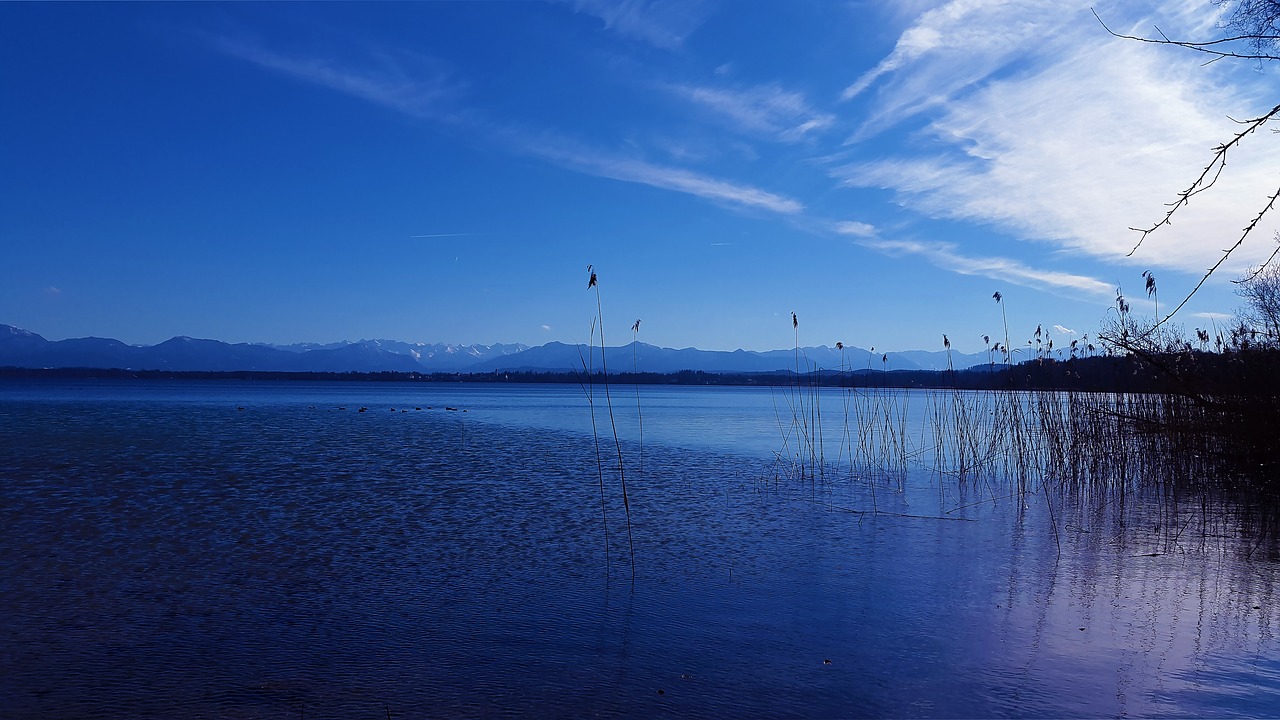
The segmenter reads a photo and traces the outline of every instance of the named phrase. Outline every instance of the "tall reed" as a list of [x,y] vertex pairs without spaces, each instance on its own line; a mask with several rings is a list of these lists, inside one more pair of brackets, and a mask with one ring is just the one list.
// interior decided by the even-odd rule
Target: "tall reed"
[[[1116,330],[1102,336],[1111,343],[1099,353],[1087,336],[1060,348],[1040,324],[1026,341],[1024,358],[1012,350],[1005,299],[998,291],[992,297],[1000,307],[1004,342],[984,338],[988,366],[984,371],[956,368],[948,335],[942,338],[948,361],[937,388],[927,394],[918,437],[908,430],[907,418],[912,390],[895,388],[882,354],[877,378],[869,355],[863,377],[853,376],[841,341],[838,373],[828,372],[825,383],[837,385],[843,414],[839,453],[826,458],[819,386],[824,384],[823,372],[804,357],[793,313],[794,364],[784,397],[791,416],[786,424],[775,395],[774,409],[784,450],[776,456],[789,461],[792,476],[811,483],[846,464],[850,481],[868,480],[872,514],[884,509],[876,488],[887,478],[897,478],[901,492],[908,473],[928,471],[939,477],[938,503],[951,504],[948,487],[960,494],[953,510],[1014,499],[1021,511],[1038,494],[1059,550],[1072,522],[1105,508],[1123,513],[1134,497],[1164,508],[1169,543],[1184,542],[1189,533],[1280,532],[1280,442],[1280,352],[1250,354],[1247,334],[1226,338],[1198,330],[1199,352],[1166,327],[1162,335],[1143,334],[1122,292],[1117,291]],[[1125,351],[1122,345],[1143,337],[1159,339],[1156,350]],[[1155,299],[1154,279],[1147,275],[1149,293]]]
[[638,346],[638,332],[642,321],[638,318],[632,326],[633,340],[632,346],[633,352],[633,376],[635,380],[634,387],[636,399],[639,439],[639,456],[638,473],[642,481],[644,476],[644,425],[640,394],[637,350]]
[[[635,577],[635,555],[624,460],[617,429],[612,403],[608,377],[601,295],[597,276],[592,265],[588,265],[589,278],[588,289],[595,289],[597,304],[597,314],[596,321],[600,329],[601,371],[611,429],[615,445],[618,472],[624,506],[631,571],[633,582]],[[594,415],[593,417],[593,433],[594,431]]]
[[[588,402],[600,495],[600,502],[605,545],[606,575],[611,565],[611,547],[608,526],[608,516],[605,492],[604,472],[594,400],[594,342],[597,319],[593,318],[590,329],[589,341],[585,358],[580,345],[578,347],[579,359],[585,375],[579,382]],[[595,273],[591,271],[591,281],[595,283]],[[592,269],[589,264],[588,271]]]

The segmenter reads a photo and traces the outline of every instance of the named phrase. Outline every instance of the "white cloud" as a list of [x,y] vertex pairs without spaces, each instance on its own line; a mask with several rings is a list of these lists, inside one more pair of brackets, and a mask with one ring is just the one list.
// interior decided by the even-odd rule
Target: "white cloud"
[[1077,294],[1082,293],[1109,300],[1114,297],[1114,290],[1111,285],[1091,277],[1064,272],[1032,268],[1016,260],[992,256],[980,257],[963,255],[954,243],[892,240],[868,240],[858,242],[863,246],[892,255],[918,255],[936,266],[965,275],[977,275],[1034,288],[1067,291]]
[[803,205],[796,200],[745,185],[728,182],[683,169],[654,165],[639,160],[594,158],[578,158],[584,171],[619,180],[635,182],[715,200],[720,200],[743,206],[759,208],[783,214],[795,214],[803,211]]
[[664,49],[676,49],[703,23],[711,9],[708,3],[702,0],[569,0],[576,11],[591,15],[602,20],[606,28],[625,36],[640,40]]
[[[993,225],[1015,235],[1110,260],[1121,260],[1139,238],[1129,227],[1154,225],[1210,158],[1211,149],[1239,130],[1229,117],[1249,117],[1271,109],[1273,89],[1248,68],[1219,63],[1204,68],[1202,55],[1110,38],[1080,1],[1013,3],[996,0],[956,0],[925,14],[903,34],[892,54],[850,86],[845,96],[866,95],[871,107],[858,139],[919,115],[927,119],[925,152],[900,153],[836,167],[831,174],[850,186],[892,189],[907,206],[931,215]],[[1143,264],[1201,273],[1236,239],[1276,187],[1280,148],[1271,135],[1258,133],[1232,154],[1217,186],[1178,212],[1173,224],[1152,236],[1136,256]],[[1202,4],[1186,1],[1156,6],[1164,31],[1194,37],[1213,30]],[[1277,222],[1258,228],[1259,242],[1243,251],[1224,277],[1258,260]],[[1131,2],[1099,6],[1100,15],[1149,28],[1152,20],[1134,17]]]
[[680,97],[716,115],[740,132],[767,134],[781,141],[798,141],[811,133],[832,126],[834,115],[815,111],[802,93],[786,90],[773,83],[745,89],[730,89],[685,85],[670,85],[665,88]]
[[866,238],[874,237],[877,233],[876,227],[870,224],[856,221],[842,221],[835,224],[835,231],[840,234]]
[[546,332],[550,332],[553,328],[549,325],[547,324],[543,324],[540,326],[542,330]]
[[[430,59],[405,55],[430,72],[412,76],[405,68],[405,63],[393,62],[389,53],[382,53],[382,66],[375,70],[353,68],[325,60],[292,58],[257,46],[223,38],[214,42],[225,53],[270,69],[417,117],[455,123],[464,116],[460,113],[449,115],[439,111],[439,104],[453,94],[447,75],[438,69]],[[802,212],[804,207],[799,201],[750,186],[719,179],[687,170],[575,147],[564,141],[544,136],[536,138],[507,126],[486,121],[473,113],[465,117],[471,129],[512,143],[518,151],[540,157],[577,172],[647,185],[741,206],[791,215]]]
[[362,68],[321,58],[288,56],[239,39],[222,37],[212,41],[215,47],[228,55],[312,84],[318,85],[419,118],[440,118],[442,103],[456,93],[447,73],[436,60],[411,53],[380,51]]
[[638,183],[749,208],[761,209],[792,216],[801,213],[805,208],[799,201],[751,186],[730,182],[681,168],[659,165],[636,159],[616,156],[603,152],[577,147],[567,141],[544,138],[517,137],[515,141],[522,151],[537,156],[578,172],[629,182]]
[[852,140],[861,140],[918,113],[944,105],[957,95],[1010,64],[1027,62],[1028,57],[1056,36],[1065,11],[1087,9],[1088,3],[1066,0],[1026,0],[1017,3],[1006,0],[954,0],[925,12],[901,34],[892,53],[871,70],[864,73],[844,90],[840,99],[849,100],[862,94],[878,83],[882,84],[872,110]]
[[1058,333],[1065,336],[1072,336],[1078,334],[1075,330],[1065,327],[1059,324],[1055,324],[1053,327],[1053,330]]

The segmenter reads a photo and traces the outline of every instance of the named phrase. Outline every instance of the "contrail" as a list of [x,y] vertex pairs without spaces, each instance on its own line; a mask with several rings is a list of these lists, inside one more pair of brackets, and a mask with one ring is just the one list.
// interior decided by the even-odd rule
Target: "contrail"
[[479,235],[479,233],[442,233],[440,234],[432,234],[412,235],[411,238],[439,238],[448,237],[471,236]]

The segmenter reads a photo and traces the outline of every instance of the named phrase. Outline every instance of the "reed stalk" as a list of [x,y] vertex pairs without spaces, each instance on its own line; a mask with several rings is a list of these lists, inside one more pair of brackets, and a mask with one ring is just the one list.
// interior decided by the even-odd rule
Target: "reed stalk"
[[[579,345],[579,358],[585,373],[585,379],[579,381],[588,402],[599,485],[602,522],[605,544],[606,576],[611,565],[611,558],[603,464],[594,400],[594,340],[597,320],[593,318],[591,325],[587,353],[585,358]],[[591,277],[593,284],[596,276],[592,271]]]
[[638,474],[642,481],[644,476],[644,426],[640,395],[637,351],[638,343],[638,336],[641,320],[637,319],[632,327],[633,339],[632,347],[633,351],[633,376],[635,380],[634,387],[635,392],[639,435]]
[[635,558],[633,537],[629,506],[629,496],[627,488],[624,459],[620,444],[612,402],[608,377],[601,294],[596,273],[590,264],[588,270],[590,274],[588,289],[594,288],[597,302],[597,319],[600,329],[602,378],[602,383],[605,392],[606,404],[616,451],[617,466],[624,506],[632,580],[635,581]]

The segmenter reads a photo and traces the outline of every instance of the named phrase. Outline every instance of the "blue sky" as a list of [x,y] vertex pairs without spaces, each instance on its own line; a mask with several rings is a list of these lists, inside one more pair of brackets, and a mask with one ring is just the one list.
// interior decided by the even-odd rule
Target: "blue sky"
[[[1280,157],[1273,134],[1256,133],[1231,157],[1221,180],[1133,254],[1134,226],[1153,224],[1243,118],[1261,115],[1275,103],[1276,72],[1109,37],[1082,1],[826,2],[578,0],[565,2],[0,4],[0,239],[0,320],[57,339],[95,334],[147,345],[180,334],[239,342],[292,342],[374,338],[459,343],[587,341],[596,309],[585,267],[594,264],[602,289],[606,340],[621,345],[641,318],[640,340],[663,346],[761,350],[791,346],[794,311],[803,345],[844,343],[886,349],[940,349],[943,332],[958,350],[976,351],[1003,333],[995,291],[1004,296],[1015,347],[1041,325],[1061,344],[1096,331],[1120,283],[1137,311],[1150,314],[1140,273],[1156,273],[1162,307],[1181,298],[1274,192]],[[1217,8],[1207,2],[1091,2],[1113,29],[1200,39],[1216,36]],[[1236,307],[1230,280],[1273,249],[1273,222],[1264,225],[1178,317],[1185,327],[1208,327]]]

